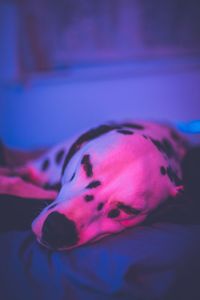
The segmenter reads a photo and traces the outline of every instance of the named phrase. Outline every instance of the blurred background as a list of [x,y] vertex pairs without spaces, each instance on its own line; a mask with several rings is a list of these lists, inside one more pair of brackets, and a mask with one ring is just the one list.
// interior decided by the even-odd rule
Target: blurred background
[[0,0],[0,137],[6,145],[23,149],[33,149],[46,146],[50,146],[86,129],[105,121],[127,119],[148,119],[169,121],[177,125],[200,119],[200,100],[199,96],[200,78],[200,2],[195,0],[62,0]]

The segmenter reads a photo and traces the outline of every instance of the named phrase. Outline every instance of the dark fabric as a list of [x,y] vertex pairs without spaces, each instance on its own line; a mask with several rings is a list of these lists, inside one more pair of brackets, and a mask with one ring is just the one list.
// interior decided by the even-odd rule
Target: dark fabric
[[64,252],[52,252],[45,249],[36,242],[35,238],[29,229],[33,219],[46,204],[46,200],[27,199],[9,195],[0,195],[0,298],[4,300],[21,300],[25,299],[36,300],[80,300],[124,299],[149,300],[200,300],[200,287],[199,283],[200,273],[200,204],[199,181],[197,177],[199,166],[200,149],[192,150],[183,162],[184,182],[187,192],[174,202],[172,199],[152,213],[142,225],[126,230],[119,234],[105,238],[95,243]]
[[20,300],[24,299],[35,300],[60,300],[66,299],[75,300],[81,299],[85,300],[122,299],[154,300],[158,299],[167,300],[200,299],[200,288],[199,284],[200,268],[200,226],[190,225],[179,225],[162,223],[151,226],[140,226],[127,230],[120,234],[106,238],[94,244],[88,245],[66,252],[51,252],[41,247],[30,232],[11,232],[0,235],[0,291],[1,299],[8,300]]
[[29,230],[32,222],[45,206],[49,205],[52,201],[53,200],[45,199],[47,200],[41,199],[28,199],[11,195],[6,195],[0,194],[0,232],[2,232],[12,230]]
[[1,140],[0,141],[0,166],[5,166],[6,165],[4,151],[4,146]]

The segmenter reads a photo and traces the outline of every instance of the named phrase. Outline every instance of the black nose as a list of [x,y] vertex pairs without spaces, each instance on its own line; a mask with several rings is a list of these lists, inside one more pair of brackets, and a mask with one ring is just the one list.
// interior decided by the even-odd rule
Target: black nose
[[66,217],[66,216],[57,212],[53,212],[48,215],[43,225],[42,232],[42,241],[49,246],[54,249],[61,248],[67,246],[71,246],[77,243],[78,241],[78,235],[76,227],[74,222]]

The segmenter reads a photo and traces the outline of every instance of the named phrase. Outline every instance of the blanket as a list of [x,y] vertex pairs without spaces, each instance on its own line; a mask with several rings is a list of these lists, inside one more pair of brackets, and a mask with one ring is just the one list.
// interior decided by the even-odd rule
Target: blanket
[[39,212],[55,198],[56,192],[44,189],[18,176],[14,170],[16,166],[21,166],[32,157],[37,157],[38,153],[25,153],[12,151],[1,144],[0,159],[1,164],[0,175],[0,291],[1,298],[6,300],[37,299],[59,299],[125,299],[152,300],[159,299],[163,300],[184,299],[200,299],[199,277],[200,273],[200,226],[198,174],[200,165],[200,147],[191,150],[183,163],[184,179],[186,194],[175,203],[169,199],[166,204],[160,207],[142,224],[136,227],[127,229],[123,232],[103,239],[97,242],[80,247],[70,251],[54,252],[46,249],[37,243],[31,231],[31,222]]

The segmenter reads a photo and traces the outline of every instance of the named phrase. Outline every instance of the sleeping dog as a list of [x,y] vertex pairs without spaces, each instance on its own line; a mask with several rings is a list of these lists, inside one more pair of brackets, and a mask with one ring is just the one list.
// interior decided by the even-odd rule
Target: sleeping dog
[[128,227],[134,226],[144,221],[146,217],[169,197],[174,197],[174,202],[179,193],[183,190],[180,164],[187,150],[187,141],[176,130],[167,125],[150,122],[126,122],[122,123],[112,123],[99,126],[82,134],[70,144],[66,143],[57,146],[37,160],[31,162],[26,166],[35,177],[39,179],[40,183],[47,187],[59,189],[58,195],[53,203],[46,207],[32,223],[32,230],[41,244],[51,249],[58,250],[70,249],[121,231]]

